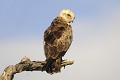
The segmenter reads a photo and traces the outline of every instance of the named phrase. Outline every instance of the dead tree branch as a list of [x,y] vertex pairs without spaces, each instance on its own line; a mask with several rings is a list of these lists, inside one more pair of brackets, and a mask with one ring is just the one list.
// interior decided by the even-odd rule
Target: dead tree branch
[[[13,80],[14,76],[14,74],[23,72],[24,71],[42,71],[42,68],[45,63],[45,61],[32,61],[27,57],[25,57],[21,59],[20,63],[19,63],[15,65],[10,65],[6,68],[5,69],[0,77],[0,80]],[[75,62],[73,61],[63,60],[61,64],[61,67],[64,67],[68,65],[71,65]]]

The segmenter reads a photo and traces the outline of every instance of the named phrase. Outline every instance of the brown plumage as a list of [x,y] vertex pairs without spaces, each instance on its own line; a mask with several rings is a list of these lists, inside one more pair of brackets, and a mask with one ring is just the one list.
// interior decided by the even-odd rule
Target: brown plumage
[[[47,72],[52,74],[53,73],[57,73],[61,71],[60,68],[61,70],[61,64],[62,58],[65,54],[69,48],[72,42],[72,28],[70,24],[70,21],[71,23],[74,19],[74,14],[70,11],[72,10],[67,9],[63,9],[58,17],[56,17],[48,28],[44,33],[44,47],[46,59],[46,63],[43,67],[42,70],[46,70]],[[70,19],[66,19],[67,16]],[[67,13],[65,14],[62,13]],[[71,15],[68,15],[69,14]]]

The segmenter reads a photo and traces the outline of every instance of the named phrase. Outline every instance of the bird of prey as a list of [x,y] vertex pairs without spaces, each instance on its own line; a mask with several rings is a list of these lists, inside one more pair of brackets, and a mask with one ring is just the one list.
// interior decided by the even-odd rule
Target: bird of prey
[[70,23],[74,21],[75,17],[74,13],[69,9],[63,9],[59,14],[52,22],[51,24],[44,33],[44,48],[46,59],[46,64],[43,66],[42,71],[44,71],[44,70],[48,73],[54,74],[52,73],[57,73],[61,72],[61,64],[62,58],[65,54],[69,48],[72,42],[72,37],[73,39],[72,32],[72,28],[70,24]]

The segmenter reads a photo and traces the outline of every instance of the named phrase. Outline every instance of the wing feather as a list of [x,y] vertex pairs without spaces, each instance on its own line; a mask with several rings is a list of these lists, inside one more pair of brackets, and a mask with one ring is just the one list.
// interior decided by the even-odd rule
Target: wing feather
[[45,53],[46,57],[50,56],[49,57],[57,58],[57,57],[62,51],[66,52],[68,49],[72,41],[72,30],[71,26],[67,24],[62,21],[55,19],[56,20],[52,20],[54,21],[52,22],[50,27],[47,27],[49,28],[45,31],[44,35],[44,39],[45,45],[44,43]]
[[46,59],[47,62],[43,68],[43,70],[47,70],[47,72],[48,72],[54,69],[54,68],[56,69],[55,72],[60,71],[60,66],[62,57],[64,56],[66,52],[69,48],[70,44],[71,46],[72,38],[72,29],[71,25],[69,25],[65,22],[64,21],[60,21],[60,19],[56,19],[58,18],[54,19],[50,26],[44,33],[44,48]]

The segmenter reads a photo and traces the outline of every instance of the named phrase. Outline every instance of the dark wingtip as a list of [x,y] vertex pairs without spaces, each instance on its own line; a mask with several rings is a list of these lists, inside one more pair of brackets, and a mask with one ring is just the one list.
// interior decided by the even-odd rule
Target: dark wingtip
[[51,57],[47,59],[45,64],[42,68],[42,71],[49,71],[49,69],[54,61],[55,60]]

